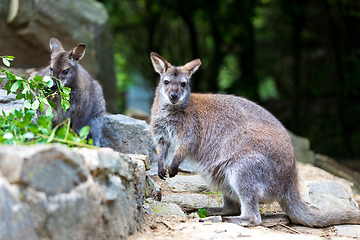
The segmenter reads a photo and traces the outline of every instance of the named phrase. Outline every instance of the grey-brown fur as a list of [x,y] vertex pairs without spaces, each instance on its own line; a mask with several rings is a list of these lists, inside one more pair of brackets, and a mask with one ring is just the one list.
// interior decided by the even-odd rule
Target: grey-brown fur
[[[47,67],[37,72],[32,73],[31,77],[38,75],[43,76],[51,76],[60,80],[64,86],[71,88],[70,99],[70,107],[65,113],[63,110],[61,104],[59,94],[52,101],[56,102],[57,108],[53,110],[54,114],[53,122],[53,126],[55,126],[69,117],[71,121],[71,127],[75,132],[79,133],[80,129],[85,126],[90,126],[90,137],[93,139],[94,145],[100,145],[101,132],[103,121],[103,117],[105,110],[105,101],[103,95],[102,89],[98,81],[94,80],[90,75],[78,62],[85,55],[85,45],[81,43],[68,52],[64,50],[59,40],[52,38],[50,41],[50,47],[52,51],[50,65]],[[57,88],[55,84],[53,88]]]
[[261,221],[258,202],[270,203],[277,200],[292,222],[309,226],[323,227],[338,224],[360,224],[360,211],[341,209],[328,211],[310,209],[299,195],[295,155],[291,140],[285,128],[275,117],[262,107],[244,98],[229,95],[209,94],[198,94],[190,93],[190,78],[200,65],[200,59],[194,60],[183,66],[177,67],[173,66],[162,57],[155,53],[150,54],[155,71],[160,74],[160,80],[156,91],[151,113],[151,125],[153,138],[157,146],[159,175],[163,180],[166,176],[165,160],[171,147],[175,150],[173,160],[168,171],[170,177],[174,177],[178,172],[178,167],[185,157],[193,158],[202,176],[223,193],[224,206],[220,208],[208,209],[211,214],[231,215],[240,213],[240,216],[228,217],[223,217],[223,220],[247,226],[259,225]]

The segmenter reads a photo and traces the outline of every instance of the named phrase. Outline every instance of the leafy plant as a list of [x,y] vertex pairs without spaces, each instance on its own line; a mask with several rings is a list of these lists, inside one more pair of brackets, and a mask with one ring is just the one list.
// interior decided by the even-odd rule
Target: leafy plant
[[198,210],[197,215],[201,218],[205,218],[209,215],[208,214],[206,209],[202,209],[202,208]]
[[[27,80],[14,74],[8,70],[0,67],[1,72],[5,73],[6,77],[8,81],[4,87],[8,94],[12,93],[16,94],[16,99],[24,99],[24,109],[16,110],[7,114],[3,110],[0,116],[0,144],[13,144],[11,145],[21,144],[52,143],[57,142],[66,144],[72,147],[76,146],[80,146],[93,148],[95,146],[88,145],[87,141],[92,145],[92,140],[87,138],[90,129],[87,125],[80,130],[79,135],[70,128],[70,118],[64,121],[56,126],[52,126],[53,110],[56,106],[56,102],[50,101],[58,94],[60,97],[63,110],[66,111],[70,106],[69,102],[71,89],[66,87],[62,86],[61,82],[56,79],[54,80],[50,77],[46,77],[36,76]],[[10,62],[14,60],[13,56],[0,56],[5,66],[10,67]],[[36,123],[34,123],[34,117],[37,110],[45,114],[39,116]],[[55,83],[57,86],[56,91],[49,90]],[[0,82],[4,81],[0,77]]]

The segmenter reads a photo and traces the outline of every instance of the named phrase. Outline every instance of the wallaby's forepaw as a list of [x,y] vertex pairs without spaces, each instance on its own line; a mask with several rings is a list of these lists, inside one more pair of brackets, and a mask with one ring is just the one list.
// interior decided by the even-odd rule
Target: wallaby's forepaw
[[170,166],[169,171],[169,177],[171,178],[177,175],[178,173],[178,167]]
[[159,177],[164,180],[166,179],[166,169],[165,169],[160,170],[159,168],[158,175]]

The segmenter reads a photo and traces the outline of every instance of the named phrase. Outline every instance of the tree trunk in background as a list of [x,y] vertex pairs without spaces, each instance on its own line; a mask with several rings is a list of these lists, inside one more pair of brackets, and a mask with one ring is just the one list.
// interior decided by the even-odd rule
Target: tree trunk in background
[[302,79],[302,54],[303,46],[302,35],[306,21],[304,14],[305,8],[306,10],[307,1],[301,0],[295,0],[291,1],[289,9],[290,9],[291,18],[292,22],[292,35],[291,40],[292,44],[293,64],[293,68],[292,72],[294,93],[293,97],[292,118],[293,119],[291,128],[299,132],[301,131],[301,123],[303,122],[302,115],[302,109],[301,104],[303,97],[303,86],[301,85]]

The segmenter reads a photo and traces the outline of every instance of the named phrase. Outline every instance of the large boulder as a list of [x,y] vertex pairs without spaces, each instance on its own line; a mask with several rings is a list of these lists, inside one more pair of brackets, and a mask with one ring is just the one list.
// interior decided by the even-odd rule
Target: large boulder
[[80,63],[89,71],[92,76],[100,81],[103,87],[105,98],[107,101],[107,111],[112,112],[117,112],[117,108],[115,99],[116,93],[114,62],[112,44],[112,37],[106,9],[100,2],[93,0],[64,0],[60,1],[54,0],[0,0],[0,49],[1,55],[5,55],[16,56],[11,67],[26,68],[40,68],[48,65],[50,60],[50,55],[49,40],[53,37],[58,38],[62,43],[65,49],[69,50],[79,43],[85,43],[87,47],[85,56]]
[[314,152],[310,149],[310,140],[304,137],[298,136],[293,133],[289,131],[288,132],[290,136],[294,149],[296,157],[297,160],[302,162],[305,163],[313,164],[314,166],[315,160],[315,156]]
[[[143,156],[122,154],[111,149],[70,149],[63,145],[55,144],[49,145],[25,146],[21,147],[7,146],[0,146],[0,239],[126,239],[129,234],[139,228],[138,222],[140,217],[140,212],[146,193],[149,189],[147,185],[144,158]],[[136,187],[140,185],[144,188]]]
[[114,115],[109,115],[104,117],[104,121],[103,125],[102,134],[101,147],[109,147],[119,152],[134,154],[139,154],[148,155],[151,162],[156,161],[156,155],[155,150],[150,131],[150,125],[143,120],[139,120],[125,116],[121,114]]

